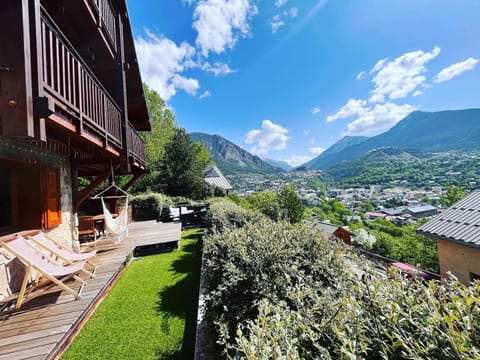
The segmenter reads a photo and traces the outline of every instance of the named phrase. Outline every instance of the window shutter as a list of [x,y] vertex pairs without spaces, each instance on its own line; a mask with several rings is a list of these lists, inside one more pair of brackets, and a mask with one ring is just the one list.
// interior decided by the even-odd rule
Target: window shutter
[[44,208],[44,225],[47,229],[61,224],[61,201],[60,178],[60,173],[59,169],[54,168],[50,168],[44,167],[42,173],[43,180]]

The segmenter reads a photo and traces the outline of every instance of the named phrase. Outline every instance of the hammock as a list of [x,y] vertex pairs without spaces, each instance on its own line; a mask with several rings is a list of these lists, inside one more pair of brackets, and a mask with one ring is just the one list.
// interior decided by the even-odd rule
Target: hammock
[[103,199],[102,197],[101,199],[104,216],[104,228],[108,233],[111,238],[117,243],[121,242],[128,234],[128,197],[127,195],[124,207],[120,213],[117,218],[114,218],[106,206]]

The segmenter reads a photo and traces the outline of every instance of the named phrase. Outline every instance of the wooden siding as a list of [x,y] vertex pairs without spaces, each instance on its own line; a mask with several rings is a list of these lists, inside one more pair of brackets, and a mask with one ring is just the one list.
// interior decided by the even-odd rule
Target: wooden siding
[[[26,303],[17,311],[0,319],[0,360],[13,359],[53,359],[58,358],[101,302],[126,266],[126,262],[135,247],[151,244],[180,241],[181,223],[158,223],[154,221],[149,221],[129,224],[129,236],[121,243],[116,245],[108,240],[97,240],[97,247],[99,252],[92,261],[97,265],[96,278],[92,279],[84,277],[87,283],[82,292],[82,300],[74,300],[71,295],[60,292],[39,297]],[[68,283],[78,288],[80,284]]]

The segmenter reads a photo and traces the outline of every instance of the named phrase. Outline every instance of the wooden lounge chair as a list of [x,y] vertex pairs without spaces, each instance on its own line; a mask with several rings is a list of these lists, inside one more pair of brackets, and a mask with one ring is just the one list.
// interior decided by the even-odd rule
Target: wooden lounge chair
[[[52,286],[56,285],[75,297],[77,299],[81,299],[80,293],[86,283],[76,275],[82,270],[85,265],[85,261],[80,261],[72,265],[62,266],[49,261],[48,257],[41,254],[30,245],[20,234],[4,240],[0,243],[6,250],[20,259],[27,267],[26,271],[19,294],[16,296],[17,300],[15,308],[19,309],[25,296],[37,288],[35,286],[27,291],[27,287],[32,270],[38,272],[40,276],[34,281],[37,285],[43,277],[51,281],[52,284],[38,289],[43,293]],[[63,282],[71,278],[80,281],[82,285],[78,293]]]
[[96,265],[89,260],[96,255],[97,251],[93,251],[84,253],[76,253],[68,249],[52,238],[41,231],[37,232],[29,235],[26,237],[31,240],[38,246],[42,249],[48,252],[50,257],[54,258],[56,260],[61,260],[69,265],[72,265],[80,261],[84,261],[88,264],[93,267],[93,271],[89,271],[84,268],[81,270],[92,278],[96,277],[95,276],[94,272],[96,269]]

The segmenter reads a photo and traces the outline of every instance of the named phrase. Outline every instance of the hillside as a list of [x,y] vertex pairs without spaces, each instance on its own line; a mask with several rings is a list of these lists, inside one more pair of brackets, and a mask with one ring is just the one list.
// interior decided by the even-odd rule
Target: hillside
[[381,184],[385,186],[394,186],[400,182],[407,181],[411,188],[432,186],[432,184],[440,185],[453,184],[467,188],[471,186],[471,182],[476,182],[480,176],[478,165],[479,151],[468,152],[470,153],[454,151],[431,154],[427,156],[416,151],[409,151],[391,147],[372,150],[357,159],[342,162],[328,169],[327,173],[340,185],[345,187],[356,186],[367,186],[371,184]]
[[272,166],[278,168],[282,169],[286,171],[290,171],[294,169],[293,167],[286,162],[284,161],[266,158],[263,158],[263,161]]
[[231,175],[241,173],[249,173],[270,174],[282,172],[283,170],[277,167],[273,167],[264,161],[259,157],[251,154],[247,151],[238,146],[226,139],[218,135],[211,135],[203,133],[191,133],[190,135],[193,141],[198,141],[202,142],[209,152],[213,160],[225,175]]
[[[428,112],[414,111],[385,133],[366,139],[359,139],[353,138],[357,143],[345,145],[344,138],[328,149],[318,157],[306,164],[309,168],[325,170],[341,163],[342,161],[356,159],[374,149],[385,147],[395,147],[410,151],[414,150],[423,153],[431,153],[452,151],[461,151],[466,152],[478,149],[480,142],[480,109],[468,109],[464,110],[457,110],[434,112]],[[329,150],[333,147],[333,151]]]

